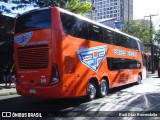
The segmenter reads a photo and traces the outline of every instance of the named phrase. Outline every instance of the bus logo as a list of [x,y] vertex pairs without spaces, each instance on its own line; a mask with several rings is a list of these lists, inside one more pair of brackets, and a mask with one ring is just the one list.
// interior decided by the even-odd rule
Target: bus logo
[[77,53],[81,62],[94,71],[97,72],[101,65],[106,55],[106,53],[107,47],[105,46],[98,46],[100,47],[95,47],[84,49],[78,50]]
[[29,33],[22,34],[15,37],[14,38],[14,42],[15,42],[21,46],[23,46],[21,47],[25,46],[25,44],[27,44],[29,40],[30,40],[32,36],[32,32],[27,32]]

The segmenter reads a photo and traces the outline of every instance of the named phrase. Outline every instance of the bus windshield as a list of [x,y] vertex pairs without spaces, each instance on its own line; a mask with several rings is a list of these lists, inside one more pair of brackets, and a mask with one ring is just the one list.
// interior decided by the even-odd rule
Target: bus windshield
[[34,30],[45,28],[50,28],[51,26],[51,10],[47,9],[43,10],[40,10],[32,12],[25,14],[22,15],[17,18],[16,24],[15,33],[20,33],[29,31]]

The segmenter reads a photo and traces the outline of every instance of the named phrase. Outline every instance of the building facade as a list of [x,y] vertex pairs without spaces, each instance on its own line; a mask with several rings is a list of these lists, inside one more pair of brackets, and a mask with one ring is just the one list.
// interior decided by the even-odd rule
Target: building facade
[[95,20],[95,21],[108,18],[114,18],[115,20],[122,21],[130,19],[133,20],[133,0],[79,0],[79,2],[83,2],[86,1],[91,2],[93,3],[93,7],[95,8],[92,13],[87,13],[86,16],[88,18]]

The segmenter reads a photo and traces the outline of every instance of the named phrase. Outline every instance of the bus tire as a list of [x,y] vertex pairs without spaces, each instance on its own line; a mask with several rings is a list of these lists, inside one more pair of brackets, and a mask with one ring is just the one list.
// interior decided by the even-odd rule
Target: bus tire
[[86,97],[87,101],[93,101],[91,100],[95,99],[97,90],[96,91],[96,86],[94,82],[93,83],[92,81],[88,83],[88,86],[87,91],[88,89],[87,96]]
[[138,74],[138,79],[137,84],[141,84],[142,83],[142,79],[141,74]]
[[108,93],[108,85],[106,80],[104,79],[102,79],[100,85],[99,84],[97,91],[98,89],[97,94],[97,96],[100,97],[105,97]]

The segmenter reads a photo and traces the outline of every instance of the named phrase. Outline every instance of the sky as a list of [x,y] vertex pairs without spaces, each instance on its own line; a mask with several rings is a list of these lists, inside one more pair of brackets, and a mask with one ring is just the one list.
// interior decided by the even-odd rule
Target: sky
[[[27,7],[21,8],[20,8],[17,10],[12,11],[12,13],[7,13],[3,12],[3,14],[11,17],[14,17],[18,14],[16,13],[20,13],[20,14],[30,10],[36,9],[38,7],[34,7],[34,3],[33,5],[28,4],[30,5],[25,6]],[[0,5],[3,5],[7,7],[5,8],[12,10],[11,8],[14,7],[18,6],[17,5],[12,3],[8,3],[0,2]]]
[[[152,17],[153,25],[157,30],[160,29],[160,0],[133,0],[133,18],[134,20],[139,19],[144,19],[144,16],[154,15],[158,14],[158,16],[154,16]],[[14,11],[14,13],[24,13],[22,12],[27,11],[35,8],[32,6],[29,7],[26,8],[28,9],[19,9]],[[0,2],[0,6],[2,4],[6,6],[8,7],[6,8],[10,8],[14,5],[13,4],[9,5],[11,4],[7,4]],[[11,14],[11,16],[15,16],[15,14]],[[145,19],[149,19],[149,17],[145,17]]]
[[[144,16],[150,16],[150,14],[153,15],[157,15],[158,13],[158,16],[153,16],[152,19],[154,25],[156,29],[160,29],[160,25],[159,27],[160,23],[160,0],[133,0],[133,18],[134,20],[139,19],[144,19]],[[149,19],[149,17],[145,17],[145,19]]]

